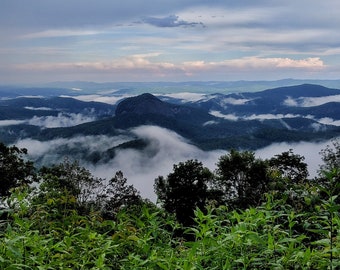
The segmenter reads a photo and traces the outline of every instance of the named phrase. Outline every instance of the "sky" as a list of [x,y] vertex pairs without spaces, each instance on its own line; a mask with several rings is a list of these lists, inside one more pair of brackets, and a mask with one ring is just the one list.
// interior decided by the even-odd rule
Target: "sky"
[[108,0],[1,0],[0,7],[0,84],[33,83],[56,81],[93,81],[97,82],[134,81],[201,81],[274,80],[287,78],[306,79],[339,79],[340,65],[340,37],[339,33],[340,19],[340,0],[222,0],[126,0],[122,1]]

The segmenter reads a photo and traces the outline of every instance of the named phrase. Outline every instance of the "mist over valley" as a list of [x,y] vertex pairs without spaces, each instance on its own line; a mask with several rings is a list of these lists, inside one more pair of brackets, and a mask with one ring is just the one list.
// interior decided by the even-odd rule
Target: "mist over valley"
[[0,140],[9,145],[15,144],[19,147],[28,149],[29,157],[39,166],[60,163],[66,157],[73,160],[77,160],[97,176],[108,179],[121,170],[127,178],[141,193],[144,197],[154,200],[153,184],[156,177],[170,173],[174,164],[191,159],[197,159],[210,169],[214,170],[219,157],[231,149],[255,151],[257,157],[264,159],[272,157],[290,149],[306,158],[311,178],[316,176],[321,160],[319,152],[334,138],[340,137],[340,90],[314,84],[285,85],[253,91],[260,82],[248,91],[244,82],[244,91],[235,91],[235,83],[228,88],[227,83],[211,83],[209,87],[206,82],[168,84],[164,83],[135,84],[116,86],[104,84],[74,83],[69,82],[63,88],[31,87],[0,87]]

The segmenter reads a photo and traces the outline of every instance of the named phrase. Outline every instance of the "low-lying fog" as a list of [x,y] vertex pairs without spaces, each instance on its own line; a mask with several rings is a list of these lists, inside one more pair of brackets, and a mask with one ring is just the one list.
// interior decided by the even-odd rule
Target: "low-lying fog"
[[[165,176],[171,172],[174,164],[191,159],[197,159],[210,169],[214,170],[219,157],[227,152],[222,150],[210,151],[203,151],[193,145],[177,134],[169,130],[163,128],[152,126],[143,126],[133,129],[134,135],[150,142],[146,149],[142,151],[127,149],[119,150],[114,158],[103,164],[96,165],[90,164],[83,160],[79,162],[92,172],[95,176],[103,178],[109,179],[114,175],[116,171],[121,170],[129,183],[134,185],[141,193],[142,196],[155,201],[156,199],[153,189],[154,180],[160,175]],[[49,163],[58,163],[63,160],[57,150],[61,147],[83,149],[89,153],[96,151],[103,151],[118,145],[130,139],[128,137],[120,136],[115,137],[101,136],[83,136],[70,139],[57,139],[43,142],[30,139],[21,140],[16,143],[17,146],[27,148],[30,155],[33,160],[38,160]],[[330,141],[315,143],[302,142],[290,144],[286,143],[276,143],[255,152],[256,156],[263,159],[270,158],[292,148],[295,154],[299,154],[305,157],[305,161],[308,165],[311,178],[316,176],[320,164],[322,164],[320,151],[325,148]],[[69,156],[70,159],[79,159],[78,156]]]

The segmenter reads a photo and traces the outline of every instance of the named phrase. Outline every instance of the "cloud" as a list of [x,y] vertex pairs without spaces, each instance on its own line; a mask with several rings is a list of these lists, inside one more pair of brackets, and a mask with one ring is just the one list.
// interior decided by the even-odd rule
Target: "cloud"
[[207,80],[213,78],[226,80],[226,76],[231,76],[230,78],[236,79],[235,74],[251,74],[252,77],[265,72],[273,74],[280,74],[287,72],[287,74],[294,73],[298,70],[303,73],[319,72],[327,67],[320,58],[292,59],[278,58],[249,57],[216,61],[205,61],[203,60],[178,62],[178,58],[173,61],[164,58],[166,56],[158,52],[145,54],[135,54],[109,60],[91,61],[85,62],[81,61],[71,62],[37,62],[14,64],[7,67],[7,72],[13,72],[31,74],[32,76],[45,74],[52,77],[52,73],[57,74],[75,79],[82,77],[86,74],[94,78],[107,78],[104,80],[125,81],[156,81],[160,80],[164,81],[179,80]]
[[246,57],[238,59],[227,60],[220,62],[212,62],[208,64],[214,67],[214,65],[231,67],[244,69],[261,68],[266,68],[264,69],[273,68],[280,68],[284,69],[288,68],[305,69],[317,69],[324,68],[325,66],[322,60],[318,57],[302,59],[281,58],[277,57],[275,58],[253,57]]
[[20,148],[24,148],[28,149],[29,157],[34,160],[38,160],[42,164],[50,165],[62,162],[64,156],[59,152],[63,149],[68,149],[75,154],[69,157],[72,159],[76,159],[80,157],[82,152],[88,153],[90,154],[96,152],[96,151],[103,152],[110,148],[114,147],[131,139],[131,137],[125,136],[117,136],[111,137],[103,135],[96,136],[76,136],[72,138],[60,138],[47,141],[40,141],[28,138],[29,139],[21,139],[14,144]]
[[183,20],[179,20],[179,16],[174,15],[170,15],[166,17],[160,17],[162,18],[156,17],[147,17],[143,18],[142,22],[158,27],[186,27],[191,26],[189,27],[199,26],[197,25],[204,27],[204,24],[200,22],[191,22]]
[[[105,103],[113,105],[117,104],[120,101],[124,99],[132,96],[133,95],[125,94],[123,95],[108,96],[104,95],[86,95],[72,96],[72,98],[79,100],[88,102],[92,101]],[[63,95],[60,97],[69,97],[71,96],[67,96]]]
[[208,121],[204,123],[203,122],[203,126],[205,126],[214,125],[220,123],[218,121],[210,120],[212,121]]
[[23,120],[0,120],[0,127],[3,126],[7,126],[16,125],[23,124],[27,121]]
[[236,121],[239,120],[260,120],[258,121],[268,120],[272,119],[281,120],[281,122],[287,129],[291,129],[291,127],[282,119],[287,118],[305,118],[313,120],[319,123],[319,124],[315,123],[312,124],[315,130],[319,130],[326,127],[319,125],[321,124],[339,126],[340,126],[340,120],[337,120],[327,117],[319,119],[315,118],[315,116],[311,115],[289,114],[254,114],[246,116],[242,116],[233,114],[224,114],[218,111],[211,110],[209,113],[214,116],[228,120]]
[[205,98],[206,96],[206,94],[199,93],[185,92],[180,92],[178,93],[160,94],[158,94],[162,96],[163,97],[169,97],[177,99],[181,99],[183,103],[184,102],[196,102],[201,100]]
[[34,116],[32,119],[28,120],[28,124],[38,126],[45,128],[67,127],[73,126],[88,122],[94,121],[97,119],[93,116],[84,116],[86,115],[72,113],[68,114],[62,113],[58,113],[58,116],[40,116],[42,117]]
[[320,142],[305,142],[289,143],[283,142],[285,143],[275,143],[271,145],[261,149],[255,151],[256,156],[263,159],[267,159],[275,156],[276,155],[289,150],[289,149],[293,149],[294,153],[305,157],[305,162],[308,166],[310,178],[314,178],[318,175],[319,165],[323,164],[322,157],[320,154],[321,150],[326,148],[327,145],[331,145],[331,140]]
[[45,111],[49,111],[53,109],[46,107],[31,107],[27,106],[23,108],[26,108],[24,109],[33,110],[40,110],[41,112],[41,110]]
[[221,100],[221,105],[224,106],[227,104],[236,105],[243,105],[250,101],[250,99],[242,99],[244,98],[237,99],[229,97],[230,98],[225,98]]
[[[339,42],[338,27],[340,19],[336,11],[340,9],[340,4],[335,1],[312,1],[302,0],[298,2],[292,0],[271,2],[265,1],[213,1],[213,3],[201,0],[177,1],[156,1],[147,0],[142,3],[132,0],[122,2],[103,0],[100,5],[88,0],[30,1],[30,5],[23,7],[18,0],[5,0],[0,9],[0,37],[1,81],[25,81],[89,79],[96,81],[121,80],[125,81],[156,80],[164,78],[170,80],[183,80],[190,78],[201,80],[273,79],[292,76],[302,78],[312,78],[319,77],[336,78],[339,68]],[[139,64],[126,55],[137,55],[154,51],[163,53],[157,60],[148,65]]]
[[297,100],[293,98],[288,96],[283,102],[283,105],[287,106],[296,107],[298,106],[298,102]]
[[327,117],[323,118],[316,120],[320,123],[328,125],[340,126],[340,120],[335,120],[331,118]]
[[191,159],[197,159],[213,171],[218,158],[225,151],[217,151],[205,152],[192,145],[179,135],[169,130],[163,128],[152,126],[142,126],[132,130],[138,137],[149,141],[148,147],[142,151],[130,150],[122,150],[117,153],[116,157],[107,164],[94,168],[95,172],[105,178],[105,168],[108,166],[112,168],[116,168],[122,170],[128,181],[134,185],[139,190],[143,196],[155,201],[156,198],[153,189],[154,180],[160,175],[165,176],[171,172],[174,164]]
[[247,120],[263,120],[274,119],[291,118],[298,118],[303,117],[305,116],[294,114],[253,114],[249,116],[242,117],[240,118]]
[[113,137],[103,136],[79,136],[68,139],[57,139],[43,142],[31,139],[20,140],[15,144],[21,148],[27,148],[31,158],[47,164],[62,162],[64,156],[61,156],[60,149],[66,149],[74,154],[68,158],[75,159],[80,158],[82,153],[90,154],[97,151],[101,152],[137,137],[148,141],[148,146],[142,151],[130,149],[122,149],[116,152],[115,157],[104,164],[94,165],[80,159],[80,163],[87,168],[96,176],[103,178],[110,179],[116,171],[121,170],[127,178],[129,184],[132,184],[141,192],[142,196],[155,201],[156,197],[153,190],[154,180],[160,175],[165,176],[173,171],[173,165],[189,159],[197,159],[213,171],[218,158],[226,151],[215,151],[205,152],[192,145],[182,137],[171,131],[163,128],[152,126],[142,126],[132,130],[133,137],[125,136],[117,136]]
[[332,96],[312,97],[300,97],[296,99],[292,98],[293,97],[288,97],[284,100],[283,104],[287,106],[300,107],[308,107],[319,106],[327,103],[334,102],[340,102],[340,95],[330,95]]
[[[23,124],[27,124],[37,126],[44,128],[70,127],[73,126],[88,122],[95,121],[97,117],[85,115],[72,113],[66,114],[68,113],[58,113],[58,116],[34,116],[33,118],[26,120],[0,120],[0,126],[6,126]],[[39,108],[30,107],[26,109],[37,110],[51,110],[48,108],[43,108],[45,107]]]
[[[218,111],[210,111],[209,113],[214,116],[225,119],[230,120],[234,120],[234,121],[242,119],[243,120],[260,120],[277,119],[288,118],[292,118],[307,117],[305,116],[294,114],[254,114],[246,116],[238,116],[234,114],[224,114]],[[313,118],[312,116],[308,116],[307,118]]]
[[68,30],[48,30],[40,32],[33,33],[27,34],[22,36],[23,39],[27,39],[44,38],[50,38],[63,37],[67,37],[82,36],[97,35],[103,33],[103,31],[85,30],[70,30],[66,29]]
[[309,107],[318,106],[331,102],[340,102],[340,95],[332,95],[334,96],[316,97],[309,97],[301,98],[301,103],[300,103],[302,107]]
[[[102,135],[100,136],[79,136],[67,139],[57,139],[43,142],[31,139],[20,140],[15,144],[21,148],[27,148],[29,153],[32,158],[48,164],[55,163],[59,163],[64,159],[61,155],[60,149],[65,148],[74,153],[69,158],[79,160],[81,165],[89,169],[95,176],[108,179],[114,176],[116,171],[121,170],[127,179],[129,184],[132,184],[141,192],[142,196],[155,201],[156,197],[153,189],[154,181],[159,175],[166,176],[173,171],[173,165],[191,159],[197,159],[212,171],[216,170],[216,164],[219,158],[228,152],[220,150],[206,152],[199,149],[174,132],[163,128],[152,126],[141,126],[132,130],[133,136],[117,136],[111,137]],[[276,143],[264,148],[260,149],[255,152],[256,157],[264,159],[270,158],[277,154],[293,149],[294,153],[304,156],[306,159],[311,177],[315,177],[320,164],[322,164],[321,156],[319,154],[320,150],[325,148],[329,141],[314,143],[301,142],[297,143]],[[116,152],[115,157],[104,164],[93,165],[81,159],[81,153],[91,154],[97,151],[101,152],[135,138],[134,136],[144,139],[149,142],[147,147],[142,151],[130,149],[122,149]]]
[[236,121],[239,120],[240,117],[235,115],[236,114],[222,114],[221,112],[212,110],[213,111],[208,112],[212,115],[216,117],[222,118],[228,120]]

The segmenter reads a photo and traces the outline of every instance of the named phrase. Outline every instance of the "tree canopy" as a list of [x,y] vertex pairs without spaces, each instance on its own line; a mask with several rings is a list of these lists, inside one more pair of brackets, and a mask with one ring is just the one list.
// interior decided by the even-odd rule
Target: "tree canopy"
[[181,162],[173,167],[173,172],[166,177],[160,176],[155,180],[155,191],[164,209],[171,213],[174,213],[179,221],[184,225],[188,225],[193,223],[194,210],[197,208],[203,209],[209,197],[208,188],[209,183],[211,183],[213,175],[208,168],[204,167],[202,163],[196,160],[189,160],[185,162]]
[[10,189],[17,187],[24,184],[30,184],[36,179],[36,175],[34,166],[33,162],[27,160],[23,157],[27,154],[27,149],[23,148],[21,149],[15,146],[7,146],[0,142],[0,197],[4,196],[8,196],[10,193]]
[[244,208],[257,205],[263,200],[263,195],[268,189],[269,178],[267,172],[268,167],[266,162],[260,159],[255,158],[255,153],[248,151],[240,152],[232,149],[229,153],[220,157],[217,164],[216,177],[216,182],[217,188],[223,192],[223,202],[233,207]]
[[[160,176],[155,180],[155,190],[159,198],[160,206],[141,199],[137,190],[129,184],[121,171],[117,171],[111,180],[97,178],[77,162],[66,160],[60,164],[43,168],[36,173],[41,184],[31,188],[26,181],[14,182],[16,187],[8,191],[9,195],[6,199],[8,209],[0,209],[0,269],[189,269],[338,269],[340,265],[340,240],[339,169],[336,162],[340,147],[330,148],[325,153],[325,161],[321,175],[316,179],[303,179],[305,174],[303,159],[291,151],[285,152],[269,160],[256,159],[253,152],[239,152],[234,150],[220,158],[215,172],[210,172],[198,159],[177,163],[166,177]],[[18,161],[14,158],[6,161],[9,168]],[[18,154],[19,149],[14,149],[14,157]]]

